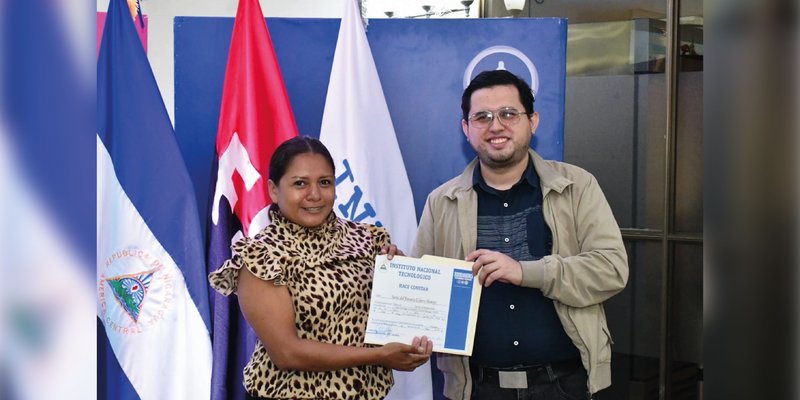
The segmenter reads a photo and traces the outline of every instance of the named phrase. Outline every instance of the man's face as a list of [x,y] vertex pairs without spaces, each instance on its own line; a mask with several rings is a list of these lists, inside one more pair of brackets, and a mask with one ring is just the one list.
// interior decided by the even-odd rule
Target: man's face
[[[462,120],[462,128],[473,149],[475,150],[483,168],[489,168],[495,170],[503,170],[526,160],[530,142],[538,124],[538,113],[529,116],[524,114],[525,109],[520,100],[517,88],[512,85],[501,85],[478,89],[471,96],[469,116],[485,111],[491,111],[493,119],[487,126],[481,127],[479,121]],[[517,110],[520,114],[516,120],[503,122],[503,118],[497,116],[504,110]]]

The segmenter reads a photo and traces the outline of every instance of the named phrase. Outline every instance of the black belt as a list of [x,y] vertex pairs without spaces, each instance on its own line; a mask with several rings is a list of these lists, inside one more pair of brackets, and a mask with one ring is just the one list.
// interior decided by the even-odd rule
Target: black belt
[[564,376],[571,375],[584,366],[579,358],[571,360],[534,366],[526,366],[503,368],[484,367],[471,364],[470,371],[473,379],[477,382],[499,382],[499,376],[501,372],[511,371],[512,372],[525,372],[527,379],[528,386],[545,384],[550,383]]

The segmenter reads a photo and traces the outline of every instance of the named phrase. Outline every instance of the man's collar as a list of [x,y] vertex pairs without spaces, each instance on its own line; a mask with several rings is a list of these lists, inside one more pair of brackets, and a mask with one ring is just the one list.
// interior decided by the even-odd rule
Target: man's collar
[[[529,154],[528,158],[528,162],[525,170],[519,180],[513,186],[517,185],[524,180],[528,182],[533,188],[539,188],[539,178],[534,166],[531,156]],[[475,167],[472,176],[472,186],[479,185],[484,188],[490,187],[485,181],[481,173],[481,166],[479,162]]]
[[[533,149],[529,149],[529,156],[532,160],[543,194],[545,194],[551,190],[561,192],[573,182],[567,178],[558,170],[554,167],[552,163],[545,160],[538,154]],[[455,198],[459,193],[464,193],[472,190],[473,186],[473,178],[475,170],[478,166],[478,159],[474,158],[465,168],[463,172],[453,180],[453,184],[443,194],[451,199]]]

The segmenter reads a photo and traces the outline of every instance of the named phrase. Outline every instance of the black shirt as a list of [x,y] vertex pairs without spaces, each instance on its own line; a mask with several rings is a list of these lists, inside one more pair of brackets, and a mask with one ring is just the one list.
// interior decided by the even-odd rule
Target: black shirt
[[[489,287],[484,287],[482,292],[471,362],[477,365],[495,367],[528,366],[578,358],[579,352],[566,334],[556,313],[552,300],[545,297],[539,289],[522,287],[496,281]],[[477,248],[501,252],[518,261],[538,260],[552,251],[552,234],[543,217],[542,206],[542,194],[538,176],[529,157],[528,166],[519,182],[507,190],[497,190],[488,186],[480,173],[480,164],[476,167],[473,180],[478,199]]]

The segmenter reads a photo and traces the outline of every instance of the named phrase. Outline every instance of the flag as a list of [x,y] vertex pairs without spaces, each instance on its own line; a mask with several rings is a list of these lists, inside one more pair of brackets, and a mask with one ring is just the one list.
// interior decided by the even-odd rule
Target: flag
[[101,397],[155,399],[207,399],[210,395],[211,362],[210,317],[202,235],[193,187],[175,138],[173,129],[125,0],[110,0],[97,67],[97,129],[96,146],[97,178],[97,313],[109,345],[125,376],[115,376],[113,361],[101,371],[107,382]]
[[[334,208],[343,218],[387,227],[394,243],[403,251],[410,251],[417,225],[412,193],[391,119],[361,18],[357,0],[345,0],[345,7],[336,46],[319,139],[329,148],[336,164],[336,188],[337,196]],[[412,372],[394,372],[395,385],[389,395],[389,399],[432,399],[432,387],[429,362]]]
[[0,341],[3,375],[0,397],[7,399],[46,399],[50,398],[91,399],[98,397],[95,275],[96,240],[95,171],[95,68],[88,26],[69,23],[76,15],[68,12],[86,6],[73,0],[7,0],[0,5],[0,184],[4,190],[0,204],[0,321]]
[[[284,141],[298,134],[295,121],[262,11],[257,0],[240,0],[234,25],[224,83],[216,144],[216,155],[213,176],[209,231],[208,262],[209,272],[216,270],[231,256],[230,245],[244,235],[252,237],[269,223],[267,210],[270,203],[267,186],[269,161],[274,150]],[[214,292],[212,296],[213,310],[213,343],[214,363],[212,381],[212,399],[244,399],[243,370],[254,348],[256,337],[239,310],[238,302]]]

